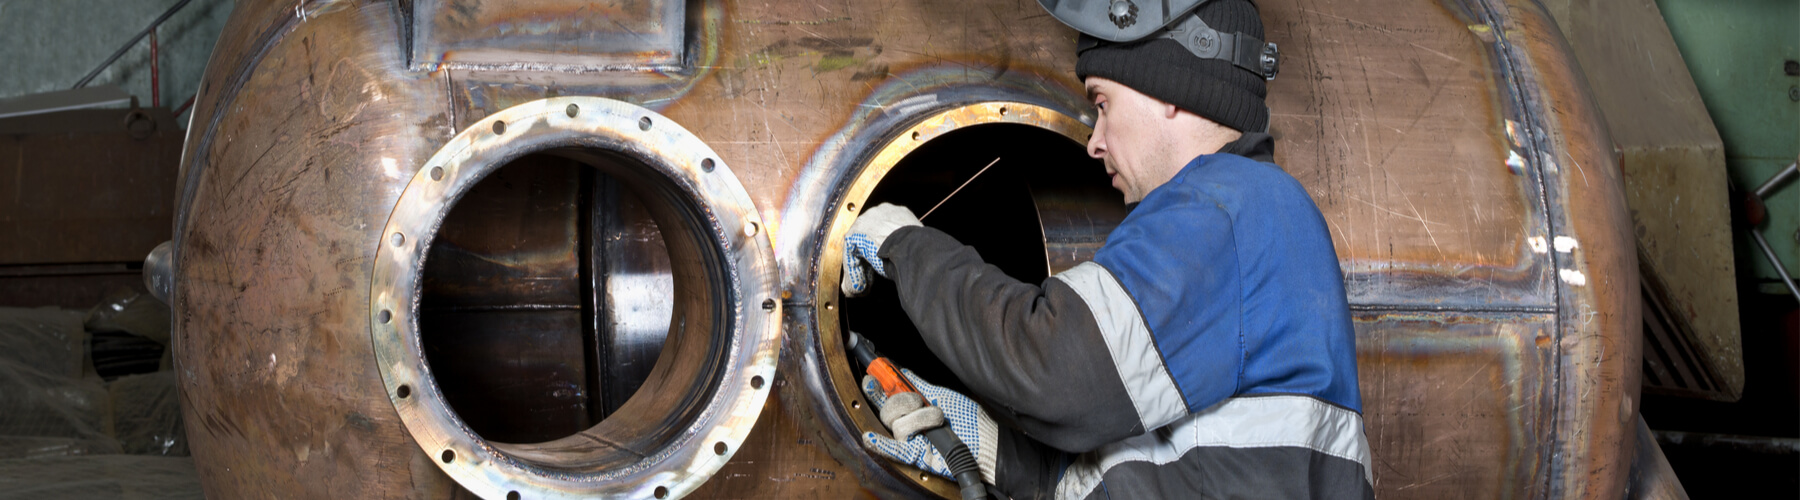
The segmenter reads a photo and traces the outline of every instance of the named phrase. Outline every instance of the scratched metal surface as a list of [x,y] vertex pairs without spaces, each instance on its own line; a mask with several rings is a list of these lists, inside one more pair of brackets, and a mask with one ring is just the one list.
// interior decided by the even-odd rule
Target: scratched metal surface
[[[1538,475],[1545,456],[1527,452],[1541,445],[1548,434],[1549,414],[1541,402],[1553,393],[1548,379],[1536,375],[1549,372],[1553,354],[1543,346],[1554,333],[1554,315],[1537,313],[1474,314],[1427,312],[1358,313],[1355,317],[1366,431],[1382,496],[1411,498],[1544,497]],[[1485,455],[1478,461],[1460,457],[1461,453]]]
[[[679,63],[638,68],[490,66],[418,43],[421,24],[445,22],[426,2],[245,2],[235,10],[209,65],[182,168],[177,226],[176,350],[184,413],[202,481],[211,496],[449,497],[457,487],[411,440],[385,393],[370,345],[368,284],[381,228],[409,178],[455,133],[508,106],[556,95],[595,95],[637,103],[662,113],[700,137],[737,173],[773,236],[787,290],[782,380],[744,447],[696,497],[915,496],[925,491],[838,436],[810,402],[833,394],[810,366],[823,362],[813,310],[821,243],[840,194],[877,144],[931,112],[985,100],[1027,102],[1080,118],[1088,112],[1072,73],[1071,34],[1029,2],[906,2],[692,2]],[[1260,2],[1269,34],[1287,57],[1270,95],[1278,160],[1308,188],[1330,224],[1354,302],[1377,495],[1393,498],[1618,497],[1632,456],[1639,364],[1636,265],[1610,142],[1556,27],[1534,2],[1497,0],[1270,1]],[[565,61],[509,31],[457,30],[457,41]],[[556,2],[471,2],[490,26],[558,9]],[[579,29],[576,24],[532,21],[547,30]]]
[[1528,241],[1544,237],[1543,205],[1532,202],[1539,194],[1527,165],[1509,159],[1504,93],[1495,86],[1499,74],[1491,43],[1479,37],[1478,24],[1464,9],[1421,2],[1410,8],[1378,8],[1368,2],[1274,2],[1261,2],[1269,39],[1278,43],[1290,58],[1270,88],[1271,134],[1278,137],[1276,159],[1309,188],[1331,228],[1353,302],[1364,304],[1459,307],[1495,305],[1548,306],[1553,302],[1553,273]]

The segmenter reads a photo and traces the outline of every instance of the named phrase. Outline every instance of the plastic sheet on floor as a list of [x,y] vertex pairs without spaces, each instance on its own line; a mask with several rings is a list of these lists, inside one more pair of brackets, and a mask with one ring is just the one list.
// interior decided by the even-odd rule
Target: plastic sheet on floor
[[[0,499],[101,499],[150,500],[203,498],[192,460],[188,456],[179,413],[176,379],[171,371],[125,376],[105,384],[88,362],[89,328],[84,329],[82,312],[53,309],[0,308]],[[109,316],[110,326],[122,323]],[[151,330],[155,328],[120,328],[128,330]]]
[[6,410],[0,412],[0,459],[116,453],[123,452],[118,440],[111,436],[111,404],[109,392],[100,379],[83,368],[85,333],[81,327],[82,314],[54,309],[22,309],[0,308],[0,407]]
[[129,455],[100,455],[0,460],[0,500],[22,499],[45,500],[76,499],[166,500],[204,499],[191,458]]
[[187,456],[188,452],[180,411],[175,374],[169,370],[147,374],[127,376],[114,380],[109,386],[114,417],[114,434],[126,454],[172,456]]

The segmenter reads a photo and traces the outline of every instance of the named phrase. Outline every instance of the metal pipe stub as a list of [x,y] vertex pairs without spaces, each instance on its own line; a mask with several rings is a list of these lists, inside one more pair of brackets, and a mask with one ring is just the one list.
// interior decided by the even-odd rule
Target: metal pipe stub
[[[746,191],[716,153],[696,136],[659,113],[619,101],[590,97],[560,97],[524,103],[486,117],[455,136],[413,174],[385,226],[371,280],[369,319],[373,344],[388,396],[415,442],[443,471],[473,493],[489,498],[675,498],[692,491],[725,464],[746,438],[762,410],[776,372],[781,318],[775,258],[766,228]],[[430,245],[451,207],[487,174],[526,154],[557,154],[599,169],[639,195],[665,238],[674,280],[672,320],[664,349],[646,383],[613,414],[579,433],[541,443],[517,444],[488,441],[469,428],[445,400],[423,351],[418,324],[421,274]]]

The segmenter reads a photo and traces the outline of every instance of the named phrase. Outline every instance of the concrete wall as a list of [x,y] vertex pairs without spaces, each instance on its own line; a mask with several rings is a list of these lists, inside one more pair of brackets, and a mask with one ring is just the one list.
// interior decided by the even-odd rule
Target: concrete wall
[[[0,72],[0,98],[67,89],[179,0],[0,0],[0,62],[6,69]],[[194,0],[159,28],[161,105],[170,108],[178,106],[195,92],[215,42],[234,4],[231,0]],[[151,106],[151,82],[148,40],[141,41],[89,85],[113,84],[136,96],[144,107]]]

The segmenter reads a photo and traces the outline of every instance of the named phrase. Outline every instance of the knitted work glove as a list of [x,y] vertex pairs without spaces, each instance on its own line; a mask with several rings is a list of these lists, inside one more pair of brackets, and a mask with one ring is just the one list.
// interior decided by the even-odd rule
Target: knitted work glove
[[860,296],[867,292],[874,281],[871,272],[887,278],[887,271],[877,253],[881,246],[892,232],[902,227],[921,225],[920,221],[906,207],[885,203],[863,211],[852,225],[849,234],[845,237],[842,280],[840,286],[841,293],[848,297]]
[[929,425],[935,415],[938,422],[948,421],[954,434],[967,446],[975,457],[984,482],[994,485],[997,468],[998,427],[983,409],[967,396],[923,381],[909,370],[901,369],[902,373],[931,405],[927,406],[912,393],[903,393],[890,400],[873,377],[865,376],[862,382],[863,392],[880,414],[884,423],[894,430],[894,439],[871,431],[863,434],[865,445],[891,460],[911,465],[946,478],[952,477],[944,459],[921,432],[936,427]]

